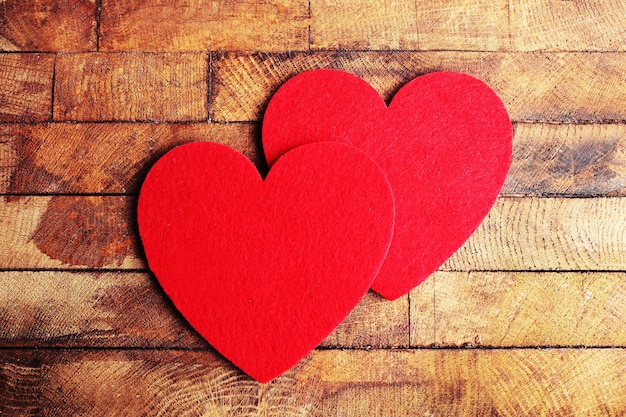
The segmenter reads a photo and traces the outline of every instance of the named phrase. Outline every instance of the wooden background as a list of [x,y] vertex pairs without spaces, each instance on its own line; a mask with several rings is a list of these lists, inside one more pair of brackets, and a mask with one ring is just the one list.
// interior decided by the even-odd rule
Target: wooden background
[[[0,377],[0,415],[370,416],[626,416],[626,3],[619,0],[390,0],[365,2],[354,0],[0,0]],[[403,83],[427,71],[452,70],[473,74],[490,84],[505,102],[515,126],[513,164],[501,196],[479,230],[442,268],[407,296],[390,303],[370,292],[346,321],[298,366],[266,386],[251,381],[203,342],[176,312],[146,268],[134,221],[137,189],[150,166],[173,145],[196,140],[218,141],[239,149],[266,171],[260,147],[259,122],[270,96],[289,76],[320,67],[341,68],[364,77],[388,100]]]

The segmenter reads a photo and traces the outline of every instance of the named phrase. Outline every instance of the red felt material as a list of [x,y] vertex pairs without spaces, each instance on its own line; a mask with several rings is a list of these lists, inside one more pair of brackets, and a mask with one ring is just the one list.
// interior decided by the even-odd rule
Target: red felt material
[[477,227],[493,204],[505,179],[510,164],[512,148],[512,126],[504,105],[494,92],[483,82],[467,75],[448,72],[431,73],[412,80],[398,91],[388,107],[378,93],[362,79],[346,72],[322,69],[303,73],[287,81],[270,100],[264,116],[262,134],[264,152],[271,166],[282,153],[306,143],[333,140],[354,145],[367,153],[383,168],[391,184],[396,204],[395,230],[388,256],[372,288],[387,299],[396,299],[424,280],[458,249]]
[[237,366],[257,380],[266,382],[294,365],[337,326],[368,290],[385,258],[391,240],[394,218],[394,202],[390,186],[382,171],[366,154],[351,146],[332,142],[309,144],[287,153],[276,162],[264,181],[250,161],[235,151],[222,145],[207,142],[188,144],[175,148],[159,160],[149,172],[141,189],[138,205],[138,225],[149,266],[174,304],[194,328],[214,347]]

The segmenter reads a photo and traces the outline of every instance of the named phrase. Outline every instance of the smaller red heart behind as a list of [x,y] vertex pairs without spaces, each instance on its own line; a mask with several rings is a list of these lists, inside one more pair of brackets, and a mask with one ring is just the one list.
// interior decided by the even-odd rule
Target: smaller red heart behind
[[192,143],[175,148],[159,160],[149,172],[141,189],[138,205],[139,230],[150,268],[174,304],[193,327],[215,348],[242,370],[261,382],[270,380],[294,365],[328,335],[356,305],[371,285],[383,262],[390,244],[394,221],[394,200],[388,181],[378,166],[360,150],[343,144],[327,142],[305,145],[287,153],[276,162],[264,182],[250,161],[232,149],[215,143]]
[[394,193],[396,208],[395,229],[389,253],[371,289],[389,299],[397,299],[424,280],[455,252],[478,226],[496,200],[509,168],[512,149],[512,126],[502,100],[483,82],[465,74],[446,72],[433,73],[418,77],[404,85],[395,95],[389,106],[369,84],[357,76],[342,71],[322,69],[305,72],[287,81],[271,98],[263,119],[262,135],[264,151],[270,166],[284,152],[307,143],[332,140],[352,145],[364,151],[378,163],[386,174]]

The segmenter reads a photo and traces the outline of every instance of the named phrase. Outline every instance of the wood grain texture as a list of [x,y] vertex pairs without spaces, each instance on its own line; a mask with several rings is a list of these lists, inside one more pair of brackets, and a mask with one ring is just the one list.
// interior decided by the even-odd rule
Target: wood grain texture
[[94,1],[84,0],[47,0],[3,0],[0,5],[0,51],[77,51],[96,50],[96,5]]
[[212,141],[229,146],[243,153],[262,170],[266,169],[264,159],[258,148],[256,126],[248,124],[225,124],[195,123],[173,124],[133,123],[47,123],[34,125],[12,124],[0,125],[0,192],[10,194],[54,194],[137,193],[147,172],[157,159],[175,146],[194,141]]
[[208,59],[206,54],[198,53],[93,53],[61,54],[57,57],[54,93],[54,121],[199,121],[207,119],[208,69]]
[[514,126],[514,149],[511,167],[501,194],[506,195],[557,195],[580,196],[626,196],[626,126],[622,124],[599,124],[579,125],[533,124],[519,123]]
[[0,54],[0,122],[14,121],[27,122],[50,120],[52,112],[52,85],[55,56],[47,54],[29,54],[13,53],[11,54]]
[[[527,271],[568,271],[591,270],[621,271],[626,267],[625,198],[500,198],[474,234],[440,269],[456,271],[500,271],[504,270]],[[145,268],[145,260],[139,244],[135,221],[136,198],[124,196],[5,196],[0,205],[0,236],[7,236],[0,243],[0,269],[99,268],[111,269]]]
[[[0,288],[11,289],[0,293],[0,345],[7,347],[66,347],[113,348],[117,347],[205,349],[209,346],[186,322],[173,306],[153,276],[147,273],[123,272],[17,271],[13,272],[0,272]],[[389,348],[408,347],[408,295],[390,303],[370,291],[346,319],[321,345],[326,347],[359,348]]]
[[[626,3],[615,0],[427,0],[339,1],[317,0],[0,0],[0,415],[64,416],[133,415],[295,416],[626,416],[626,102]],[[189,141],[208,140],[226,144],[242,152],[265,173],[259,123],[270,96],[289,78],[310,68],[341,68],[366,78],[387,102],[404,83],[421,74],[444,70],[467,72],[487,82],[501,97],[515,123],[514,152],[510,173],[495,207],[470,240],[437,272],[406,296],[389,303],[370,291],[338,329],[298,365],[268,385],[254,383],[219,355],[183,321],[146,268],[136,228],[136,192],[149,167],[172,146]]]
[[575,51],[622,51],[626,49],[626,33],[624,29],[626,22],[626,5],[623,1],[615,0],[568,1],[552,0],[511,0],[510,12],[511,28],[513,46],[516,50],[529,51],[541,50],[548,51],[560,51],[564,50]]
[[311,49],[419,49],[418,36],[418,23],[416,17],[416,2],[412,0],[387,0],[375,2],[358,2],[347,0],[334,1],[330,0],[311,0]]
[[411,345],[416,347],[433,346],[483,346],[494,347],[525,346],[626,346],[626,333],[623,326],[626,321],[626,277],[625,273],[569,272],[552,273],[510,272],[473,272],[469,273],[437,272],[410,294],[411,318]]
[[626,121],[626,92],[623,75],[626,71],[626,53],[499,53],[477,52],[379,52],[329,51],[327,52],[268,54],[229,53],[216,55],[213,60],[212,83],[212,121],[244,121],[259,120],[271,96],[286,80],[299,73],[313,68],[334,68],[346,70],[364,78],[388,101],[401,86],[416,76],[433,71],[456,71],[470,74],[488,83],[502,99],[513,121],[552,123],[602,123]]
[[1,346],[97,347],[163,347],[208,348],[207,343],[194,332],[172,305],[154,278],[149,273],[113,272],[91,273],[59,271],[21,272],[0,272],[0,295],[0,342]]
[[509,12],[507,0],[428,0],[416,2],[419,45],[421,50],[478,50],[483,51],[510,50]]
[[135,223],[135,201],[126,197],[115,196],[95,197],[51,196],[47,197],[5,197],[0,206],[0,269],[81,268],[144,268],[143,256],[137,238],[138,234]]
[[463,416],[573,416],[582,411],[587,416],[619,416],[624,414],[626,349],[548,350],[515,350],[432,350],[318,351],[311,354],[300,365],[268,384],[262,385],[251,381],[213,352],[141,351],[37,351],[5,350],[0,353],[3,363],[0,367],[0,410],[3,414],[74,415],[212,415],[235,416],[309,416],[324,417],[333,415],[384,416],[428,415]]
[[197,1],[119,0],[102,0],[101,26],[100,46],[102,50],[131,50],[152,51],[257,50],[271,51],[282,50],[308,50],[308,2],[304,0],[279,0],[238,2],[201,0]]
[[[7,124],[0,126],[0,194],[36,194],[59,193],[65,194],[126,193],[137,193],[144,175],[156,159],[174,146],[187,142],[209,140],[230,146],[245,154],[264,173],[267,169],[260,145],[260,130],[256,124],[220,124],[198,123],[185,124],[71,123],[46,123],[37,125]],[[507,196],[626,196],[626,124],[583,125],[562,125],[517,123],[515,127],[512,167],[500,195]]]
[[355,348],[404,348],[409,346],[409,311],[408,294],[393,301],[386,300],[370,290],[354,309],[328,337],[320,345],[324,347]]
[[[535,273],[523,272],[493,273],[477,272],[471,273],[437,272],[410,293],[411,347],[449,346],[504,347],[623,346],[626,342],[623,324],[626,320],[626,276],[622,273]],[[130,272],[13,271],[0,273],[0,287],[11,289],[0,293],[0,342],[3,346],[24,347],[114,347],[203,349],[208,346],[186,323],[171,304],[151,274]],[[355,309],[320,346],[344,348],[400,348],[408,346],[409,303],[407,296],[390,303],[372,292],[368,292]]]
[[626,219],[623,215],[626,209],[626,198],[565,199],[553,198],[505,198],[498,201],[478,229],[454,255],[443,265],[442,269],[465,271],[478,270],[502,270],[531,271],[556,270],[560,271],[595,270],[620,271],[626,269]]

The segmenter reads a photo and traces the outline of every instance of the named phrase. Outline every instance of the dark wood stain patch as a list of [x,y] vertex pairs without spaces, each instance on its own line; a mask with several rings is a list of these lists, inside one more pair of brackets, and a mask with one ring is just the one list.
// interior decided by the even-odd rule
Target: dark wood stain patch
[[72,198],[56,196],[51,198],[47,208],[31,238],[38,248],[44,253],[69,265],[82,265],[92,268],[100,268],[106,265],[112,265],[121,266],[127,254],[133,249],[135,239],[127,219],[135,218],[127,199],[120,197],[80,197]]

